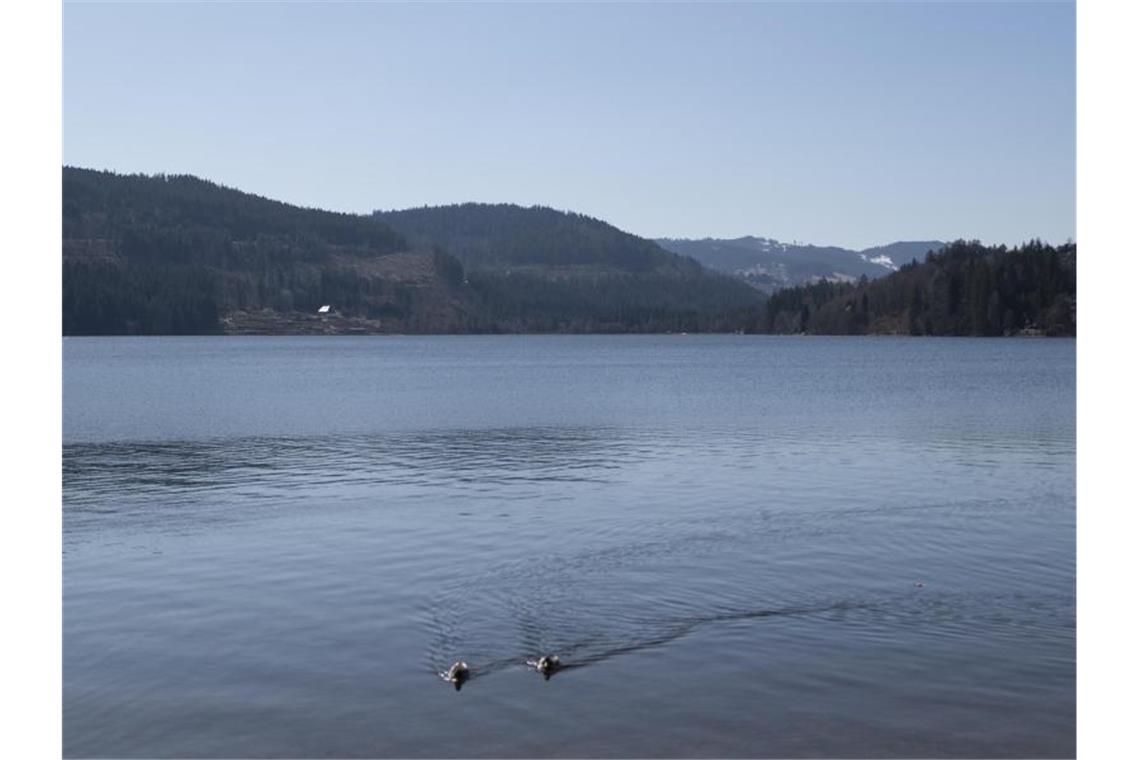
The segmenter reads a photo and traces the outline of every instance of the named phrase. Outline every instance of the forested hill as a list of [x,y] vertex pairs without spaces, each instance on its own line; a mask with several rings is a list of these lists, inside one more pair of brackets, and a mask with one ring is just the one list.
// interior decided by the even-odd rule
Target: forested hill
[[445,272],[459,263],[429,253],[409,254],[406,240],[389,226],[372,217],[302,208],[231,189],[192,176],[132,175],[65,167],[63,173],[63,334],[187,334],[232,331],[310,331],[329,327],[309,318],[325,303],[336,304],[341,315],[368,318],[405,329],[462,321],[465,312],[460,298],[449,295]]
[[232,252],[234,241],[254,240],[270,247],[276,258],[320,258],[335,247],[350,248],[372,255],[396,252],[408,248],[405,240],[389,226],[372,217],[299,207],[240,191],[188,175],[122,175],[111,172],[67,167],[63,171],[63,238],[68,239],[100,239],[121,238],[124,254],[132,258],[150,255],[169,263],[172,257],[179,262],[224,266]]
[[760,308],[764,297],[742,282],[704,269],[695,260],[666,251],[653,242],[633,235],[591,217],[538,206],[470,203],[374,213],[376,217],[395,228],[414,245],[443,248],[464,264],[468,284],[480,294],[485,315],[500,329],[512,331],[572,331],[728,331],[742,328],[742,312]]
[[375,212],[375,216],[399,231],[414,243],[443,246],[471,269],[517,269],[531,266],[593,269],[626,272],[672,272],[685,275],[699,275],[701,268],[697,261],[668,252],[652,241],[635,236],[594,218],[538,206],[526,207],[510,204],[466,203],[448,206],[415,208],[397,211]]
[[[549,210],[468,205],[438,211],[449,219],[453,209],[468,209],[470,219],[445,235],[424,228],[408,236],[393,228],[386,215],[354,215],[302,208],[256,196],[190,176],[128,175],[66,167],[63,172],[63,334],[338,333],[588,332],[599,331],[735,330],[741,327],[743,311],[759,307],[760,297],[748,287],[593,219]],[[448,251],[454,247],[470,264],[469,270]],[[433,214],[431,209],[406,213],[421,220]]]
[[1076,247],[1073,243],[1055,247],[1035,241],[1016,248],[989,247],[973,242],[958,241],[928,255],[922,264],[916,260],[883,279],[847,284],[824,282],[781,290],[770,296],[763,318],[748,328],[758,332],[825,334],[889,334],[983,336],[1038,334],[1056,336],[1076,336]]

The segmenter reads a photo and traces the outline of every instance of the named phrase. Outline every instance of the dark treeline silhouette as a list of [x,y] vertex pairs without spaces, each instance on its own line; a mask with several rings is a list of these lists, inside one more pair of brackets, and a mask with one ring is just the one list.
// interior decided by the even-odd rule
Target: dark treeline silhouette
[[415,244],[442,247],[460,259],[466,268],[468,283],[476,296],[484,326],[493,331],[551,332],[612,332],[717,331],[736,329],[737,321],[729,316],[735,310],[759,307],[763,299],[754,290],[730,278],[707,271],[691,258],[670,253],[651,241],[634,236],[592,217],[536,206],[470,203],[375,213]]
[[[336,332],[617,332],[726,331],[839,334],[889,333],[935,335],[1075,334],[1076,246],[1051,247],[1036,240],[1013,250],[959,241],[882,279],[851,284],[824,282],[777,291],[768,300],[749,286],[590,217],[539,207],[475,204],[358,215],[299,208],[188,176],[128,175],[64,167],[63,174],[63,328],[66,335]],[[316,313],[324,303],[334,307],[327,318]]]
[[[758,308],[763,298],[747,286],[594,219],[543,208],[471,205],[364,216],[301,208],[241,192],[190,176],[127,175],[65,167],[63,171],[63,334],[194,334],[224,332],[540,332],[702,330],[735,330],[740,319],[729,312]],[[405,236],[388,223],[406,214],[418,222]],[[336,317],[315,321],[318,307],[330,303]]]
[[380,257],[407,248],[404,239],[388,226],[371,217],[306,209],[248,194],[190,176],[158,175],[127,175],[65,167],[63,173],[63,328],[65,334],[186,334],[220,332],[220,316],[229,309],[312,309],[331,299],[360,306],[371,283],[341,262]]
[[495,332],[725,332],[740,329],[743,324],[740,313],[759,308],[757,300],[750,292],[744,300],[735,298],[727,303],[738,308],[727,308],[723,284],[710,277],[685,278],[654,273],[638,275],[626,274],[584,275],[572,278],[551,278],[528,272],[505,273],[476,270],[469,274],[469,281],[479,297],[483,313]]
[[216,275],[204,267],[138,265],[130,268],[103,263],[78,263],[65,260],[63,266],[63,334],[68,335],[166,334],[174,335],[214,333],[219,332]]
[[1035,240],[1015,248],[983,246],[976,241],[958,241],[928,255],[922,264],[916,260],[883,279],[854,283],[821,282],[778,291],[770,297],[762,314],[757,314],[747,329],[758,332],[848,335],[877,333],[923,335],[993,336],[1019,334],[1076,335],[1076,247],[1073,243],[1054,247]]
[[496,269],[524,265],[540,265],[548,267],[594,267],[631,272],[644,272],[668,270],[694,275],[701,274],[701,266],[694,260],[668,252],[653,242],[622,231],[604,222],[584,215],[538,206],[526,207],[510,204],[466,203],[439,207],[426,207],[375,213],[376,218],[383,220],[415,243],[441,246],[457,257],[470,269]]
[[188,175],[122,175],[111,172],[65,167],[63,173],[63,238],[94,239],[121,236],[125,256],[158,258],[163,264],[190,263],[225,266],[234,255],[233,241],[249,241],[250,245],[237,249],[239,262],[255,263],[270,254],[276,259],[321,260],[333,247],[344,246],[380,254],[407,249],[406,241],[390,227],[374,217],[303,208],[243,192]]

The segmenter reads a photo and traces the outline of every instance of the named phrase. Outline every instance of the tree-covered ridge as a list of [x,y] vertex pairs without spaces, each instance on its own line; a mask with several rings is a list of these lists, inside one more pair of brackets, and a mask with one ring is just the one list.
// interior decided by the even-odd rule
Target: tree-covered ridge
[[725,287],[726,279],[707,276],[684,278],[662,273],[583,273],[576,276],[555,278],[531,271],[503,271],[475,270],[468,274],[470,284],[478,299],[480,311],[497,332],[562,332],[566,333],[619,332],[725,332],[741,330],[744,324],[742,315],[761,308],[761,301],[750,288]]
[[761,332],[825,334],[885,334],[988,336],[1021,334],[1076,335],[1076,245],[1068,244],[1054,247],[1036,240],[1010,250],[1004,246],[986,247],[975,241],[957,241],[936,252],[929,253],[922,264],[916,260],[883,279],[849,284],[825,282],[778,291],[770,297],[763,317],[751,328]]
[[376,213],[416,245],[442,247],[463,261],[468,282],[483,316],[495,331],[530,332],[603,332],[688,331],[737,329],[737,312],[760,307],[763,297],[742,283],[702,268],[696,261],[664,250],[656,244],[588,216],[537,206],[468,203]]
[[374,217],[299,207],[240,191],[188,175],[122,175],[111,172],[68,167],[63,170],[63,239],[117,239],[119,253],[130,258],[153,258],[168,263],[224,265],[231,256],[271,255],[278,259],[324,260],[336,247],[348,247],[377,255],[407,249],[407,241],[390,227]]
[[[68,168],[63,169],[63,325],[65,334],[145,334],[347,332],[605,332],[714,331],[932,334],[936,335],[1075,334],[1075,245],[1052,247],[1035,241],[1012,250],[959,241],[880,280],[844,284],[826,281],[776,292],[766,304],[758,290],[595,219],[539,207],[474,204],[363,216],[300,208],[186,176],[141,176]],[[325,303],[332,306],[331,317],[316,314]],[[463,254],[467,267],[449,251]]]
[[[64,334],[175,334],[225,332],[560,332],[730,329],[727,313],[760,305],[761,297],[744,284],[707,272],[694,262],[663,251],[651,243],[586,217],[543,209],[468,206],[480,223],[465,222],[466,237],[452,234],[408,240],[378,216],[355,216],[295,207],[190,177],[123,175],[79,169],[64,168],[63,314]],[[468,269],[445,249],[448,244],[507,252],[493,263]],[[336,317],[315,317],[318,307],[331,304]]]
[[[63,168],[63,325],[65,334],[173,334],[221,332],[229,312],[263,310],[311,312],[330,301],[349,314],[407,316],[416,300],[408,278],[375,273],[395,254],[408,248],[404,238],[376,218],[297,207],[236,190],[191,176],[131,175],[67,167]],[[421,258],[448,266],[447,256],[426,253]],[[432,281],[435,275],[419,266],[418,279]]]
[[698,262],[668,252],[653,242],[628,233],[592,217],[539,206],[526,207],[510,204],[464,203],[450,206],[426,207],[374,213],[376,217],[388,223],[414,243],[440,245],[459,258],[469,269],[537,265],[548,267],[594,267],[632,272],[672,270],[691,276],[701,272]]

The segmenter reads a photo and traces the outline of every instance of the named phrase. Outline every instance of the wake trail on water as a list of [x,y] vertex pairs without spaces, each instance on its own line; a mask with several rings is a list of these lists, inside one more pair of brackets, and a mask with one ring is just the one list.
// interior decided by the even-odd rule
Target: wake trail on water
[[[463,658],[455,652],[472,651],[475,656],[467,656],[471,662],[472,678],[527,664],[529,659],[544,653],[557,653],[562,660],[559,672],[594,665],[618,657],[664,646],[683,638],[700,628],[720,623],[768,618],[803,617],[871,608],[869,604],[841,602],[824,606],[748,610],[666,619],[626,631],[591,630],[590,621],[579,615],[577,629],[568,630],[564,624],[558,630],[530,621],[519,625],[519,636],[511,643],[474,643],[459,630],[444,625],[426,656],[426,668],[434,673],[439,671],[442,663],[453,662]],[[513,645],[513,653],[504,655],[504,650]]]
[[[472,678],[517,666],[544,654],[558,654],[565,670],[598,664],[613,658],[667,645],[705,627],[741,621],[815,616],[834,617],[873,606],[865,599],[787,583],[764,583],[769,566],[753,562],[752,572],[686,572],[680,568],[728,559],[726,567],[749,568],[738,557],[755,549],[737,533],[714,528],[623,543],[619,545],[502,563],[443,587],[422,609],[422,618],[429,632],[423,667],[435,674],[457,660],[469,662]],[[679,573],[686,578],[680,583],[670,583]]]
[[[535,546],[522,558],[496,563],[444,585],[424,604],[420,615],[428,631],[424,667],[434,673],[460,659],[470,663],[473,677],[515,667],[544,654],[559,655],[564,670],[592,665],[672,643],[702,628],[749,621],[774,623],[800,618],[814,618],[822,625],[847,625],[849,636],[881,638],[904,626],[919,636],[968,638],[982,625],[1015,634],[1065,625],[1073,616],[1071,595],[1045,595],[1015,573],[977,575],[976,583],[928,588],[909,575],[939,556],[957,564],[962,551],[952,532],[891,530],[898,508],[792,513],[763,510],[656,519],[653,523],[616,527],[600,526],[589,535],[553,544],[554,549]],[[994,504],[947,502],[907,508],[926,522],[948,513],[993,510]]]

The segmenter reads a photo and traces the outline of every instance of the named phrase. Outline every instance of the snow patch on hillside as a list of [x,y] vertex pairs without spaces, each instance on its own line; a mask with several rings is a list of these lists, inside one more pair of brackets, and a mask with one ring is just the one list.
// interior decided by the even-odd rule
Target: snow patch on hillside
[[868,257],[868,255],[860,253],[861,258],[869,263],[881,266],[891,271],[898,271],[899,267],[895,265],[893,261],[886,255],[880,255],[872,257]]

